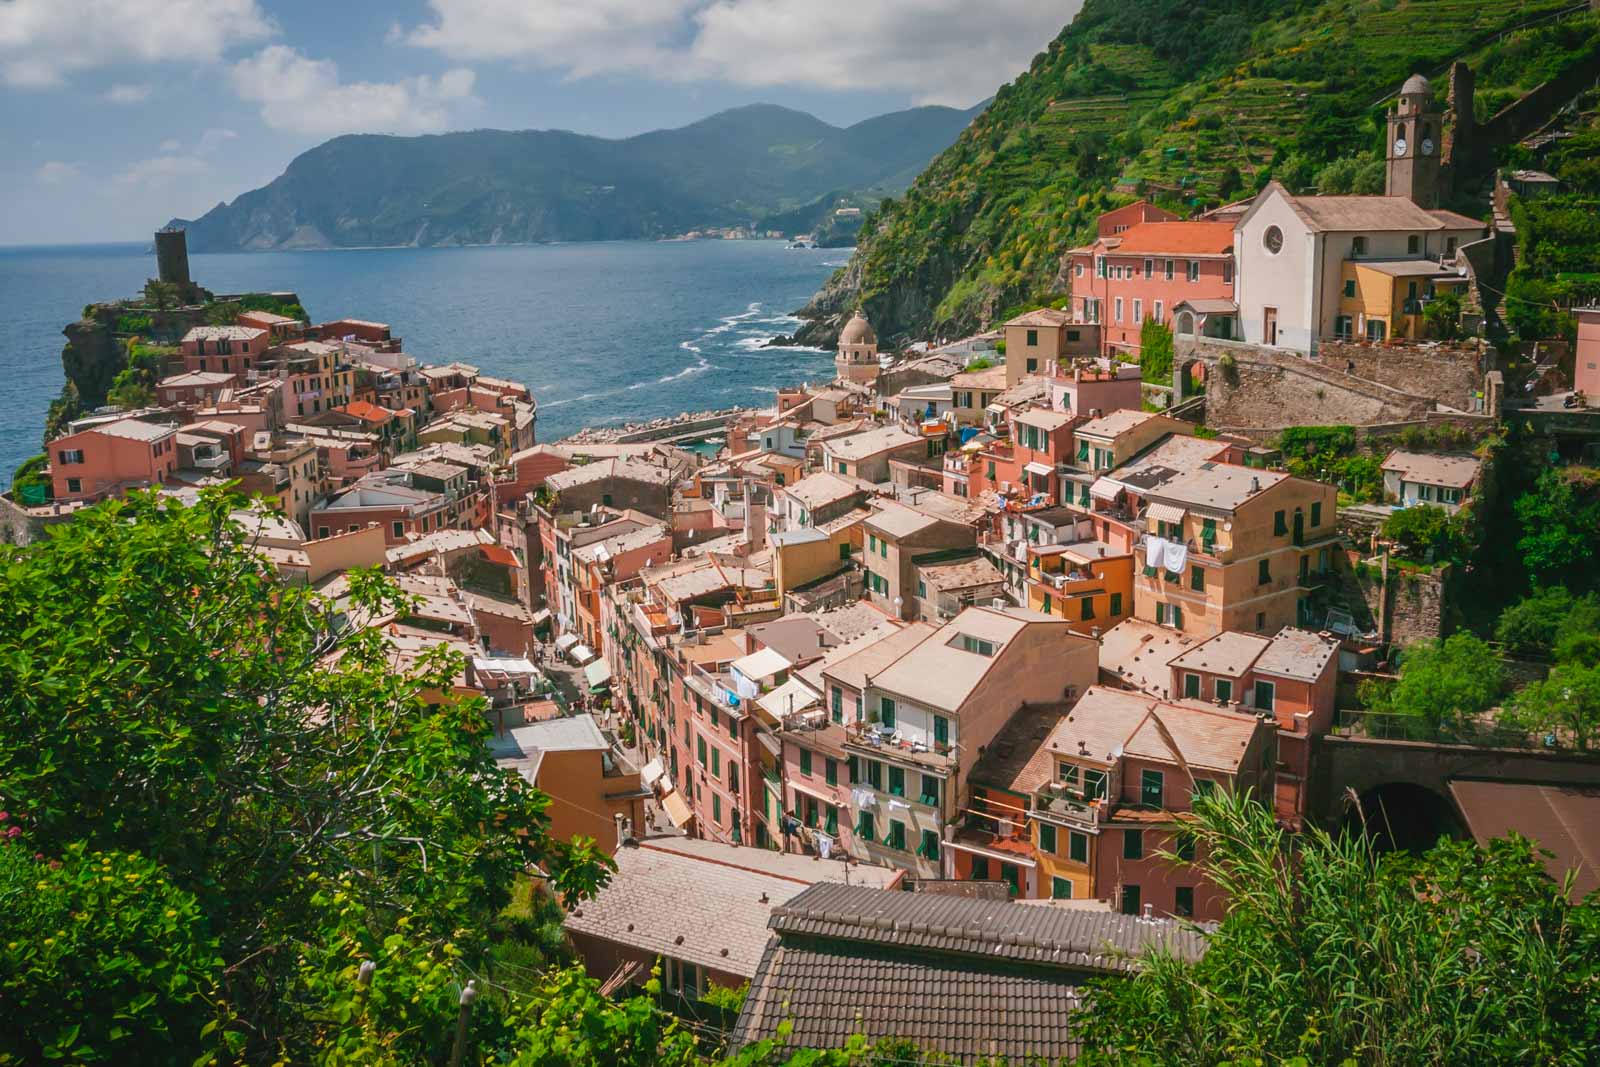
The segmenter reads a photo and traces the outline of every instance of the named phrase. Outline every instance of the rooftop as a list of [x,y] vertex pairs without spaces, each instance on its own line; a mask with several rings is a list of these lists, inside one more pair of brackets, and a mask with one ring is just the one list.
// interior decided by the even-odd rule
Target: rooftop
[[1052,431],[1056,430],[1071,423],[1075,417],[1070,413],[1058,411],[1045,407],[1033,407],[1015,414],[1014,418],[1019,423]]
[[757,642],[774,650],[791,663],[802,663],[819,658],[828,650],[839,645],[841,640],[806,614],[790,614],[768,622],[750,625],[746,629],[747,634]]
[[864,488],[854,480],[828,472],[816,472],[781,490],[812,510],[861,494]]
[[1118,235],[1122,239],[1115,250],[1117,255],[1149,254],[1154,255],[1215,255],[1232,254],[1234,227],[1231,221],[1161,221],[1138,223]]
[[1003,324],[1007,327],[1058,327],[1073,322],[1071,314],[1065,311],[1051,308],[1042,308],[1023,313]]
[[[747,978],[753,976],[769,938],[768,923],[772,910],[819,881],[846,878],[846,863],[687,838],[660,837],[623,845],[614,856],[618,869],[606,886],[571,912],[563,925],[570,931]],[[851,863],[848,878],[875,886],[891,886],[899,880],[899,871]]]
[[1291,207],[1313,230],[1338,232],[1435,231],[1450,229],[1483,229],[1482,221],[1444,211],[1423,209],[1406,197],[1357,195],[1291,196],[1274,182],[1268,189],[1276,187],[1287,199]]
[[1468,488],[1476,478],[1482,463],[1476,456],[1460,454],[1428,453],[1395,450],[1383,461],[1382,470],[1398,472],[1404,481],[1460,489]]
[[1147,493],[1148,498],[1223,511],[1232,511],[1290,477],[1287,473],[1230,464],[1208,462],[1190,470],[1180,472]]
[[879,624],[832,650],[819,661],[802,669],[799,675],[816,689],[825,689],[824,676],[858,691],[864,689],[867,677],[880,671],[934,632],[932,627],[919,622],[901,626],[879,615]]
[[924,438],[901,429],[898,425],[880,427],[829,441],[824,447],[831,458],[851,462],[869,458],[895,449],[923,444]]
[[1004,577],[985,555],[978,555],[967,558],[921,563],[916,565],[919,579],[930,589],[941,590],[957,590],[1004,582]]
[[1112,439],[1154,418],[1161,417],[1156,413],[1129,408],[1113,411],[1078,426],[1075,431],[1076,436],[1091,436],[1107,439]]
[[1600,887],[1600,787],[1457,779],[1450,782],[1450,791],[1462,811],[1471,832],[1480,844],[1487,845],[1491,839],[1505,837],[1513,830],[1554,854],[1542,859],[1550,876],[1560,884],[1569,870],[1575,873],[1571,899],[1576,901]]
[[564,751],[605,751],[610,747],[591,715],[576,715],[537,722],[509,729],[503,736],[490,740],[490,752],[498,759],[528,758],[539,752]]
[[91,427],[94,432],[109,436],[146,442],[158,441],[177,431],[173,426],[146,422],[136,419],[123,419]]
[[1099,666],[1102,673],[1111,675],[1140,690],[1163,697],[1170,697],[1171,674],[1169,664],[1179,655],[1196,644],[1195,639],[1178,631],[1142,620],[1130,618],[1119,623],[1103,634],[1100,640]]
[[187,331],[182,339],[183,342],[230,340],[250,341],[266,335],[268,331],[256,327],[233,325],[216,325],[214,326],[196,326]]
[[1337,655],[1339,644],[1336,639],[1294,627],[1285,627],[1272,638],[1268,646],[1255,664],[1256,671],[1308,682],[1319,680],[1330,661]]
[[1237,678],[1246,674],[1273,641],[1262,635],[1233,631],[1223,631],[1185,650],[1169,662],[1171,667],[1193,671],[1202,671]]
[[[1026,610],[970,607],[871,678],[872,685],[927,707],[952,711],[958,710],[987,675],[997,667],[1009,642],[1030,626],[1058,626],[1063,640],[1068,640],[1065,620]],[[992,654],[966,650],[965,639],[986,642],[992,649]]]
[[552,491],[559,492],[612,478],[653,483],[669,487],[675,479],[670,469],[636,458],[623,456],[600,460],[551,474],[546,480],[546,484]]

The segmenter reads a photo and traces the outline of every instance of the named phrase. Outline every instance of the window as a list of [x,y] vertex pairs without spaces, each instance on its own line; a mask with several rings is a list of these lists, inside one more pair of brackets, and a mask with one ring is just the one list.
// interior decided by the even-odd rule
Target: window
[[809,777],[813,776],[812,753],[809,749],[801,748],[799,752],[799,767],[800,773],[804,776]]
[[842,474],[847,474],[847,464],[843,461],[837,461],[837,473]]
[[885,843],[889,847],[899,850],[905,850],[906,846],[905,827],[904,823],[898,820],[890,820],[889,828]]
[[1234,265],[1233,260],[1229,259],[1224,261],[1223,268],[1223,283],[1230,285],[1234,283]]
[[737,763],[730,761],[728,765],[728,784],[730,792],[737,793],[740,791],[740,787],[739,768]]
[[1215,699],[1220,702],[1226,702],[1231,701],[1232,695],[1232,680],[1218,679],[1214,684]]
[[1114,617],[1122,614],[1122,593],[1111,593],[1110,597],[1109,614]]
[[1420,253],[1421,244],[1419,235],[1408,235],[1407,242],[1407,252],[1411,255],[1416,255]]
[[1352,239],[1351,248],[1351,256],[1361,256],[1366,254],[1368,245],[1366,236],[1356,236]]
[[1066,340],[1069,342],[1077,342],[1081,340],[1081,330],[1069,329],[1066,332]]
[[1174,911],[1177,916],[1184,917],[1192,917],[1194,913],[1194,887],[1181,886],[1175,888],[1175,900]]
[[1282,251],[1284,240],[1284,234],[1278,226],[1274,225],[1268,227],[1263,235],[1263,246],[1269,254],[1275,255]]
[[893,728],[896,724],[896,704],[892,698],[881,697],[880,714],[881,722],[886,727]]
[[721,796],[713,791],[713,822],[720,825],[722,819],[721,812]]
[[1379,319],[1369,319],[1366,324],[1366,336],[1369,341],[1381,341],[1385,339],[1386,335],[1386,321]]
[[938,860],[940,852],[940,844],[938,834],[932,830],[922,830],[919,846],[917,850],[917,855],[923,858],[931,860]]
[[837,724],[842,724],[843,720],[842,713],[842,689],[835,685],[831,690],[830,699],[830,719]]
[[61,464],[84,464],[84,452],[80,449],[62,449],[59,453]]
[[887,558],[887,542],[880,538],[879,541],[879,554],[881,558]]
[[1170,281],[1174,279],[1174,260],[1168,259],[1164,261],[1164,268],[1165,280]]
[[1069,831],[1069,859],[1074,862],[1087,864],[1088,835],[1075,831]]
[[838,761],[831,757],[825,759],[825,771],[824,778],[826,784],[832,786],[837,785],[838,781]]
[[1200,279],[1200,262],[1197,260],[1188,260],[1188,269],[1187,280],[1192,283],[1197,283]]
[[1199,675],[1187,672],[1184,676],[1183,691],[1183,697],[1191,699],[1201,699],[1201,680]]
[[1052,614],[1052,597],[1048,594],[1044,594],[1040,610],[1042,614]]
[[1143,303],[1141,299],[1135,298],[1132,305],[1132,319],[1135,324],[1143,323]]
[[1121,894],[1120,907],[1121,914],[1132,915],[1139,915],[1141,908],[1141,900],[1140,887],[1136,885],[1123,885]]
[[1123,833],[1123,847],[1122,854],[1124,859],[1133,860],[1142,859],[1144,854],[1143,839],[1143,831],[1139,829],[1125,829]]
[[1321,501],[1315,501],[1311,503],[1310,512],[1310,525],[1313,527],[1319,526],[1321,522]]
[[710,749],[711,761],[711,772],[714,778],[721,778],[721,757],[720,750],[714,747]]
[[1117,297],[1114,302],[1115,313],[1113,322],[1124,322],[1124,301],[1122,297]]
[[1153,304],[1153,317],[1156,321],[1160,322],[1164,321],[1164,308],[1163,301],[1157,300]]
[[1152,277],[1154,272],[1153,259],[1147,258],[1144,261],[1144,277],[1149,280]]
[[874,760],[865,760],[867,782],[874,790],[881,790],[883,786],[882,764]]
[[1271,712],[1274,708],[1275,696],[1275,687],[1274,683],[1257,680],[1254,689],[1254,699],[1255,707],[1259,710]]
[[[1161,807],[1163,802],[1164,786],[1164,774],[1159,770],[1143,769],[1141,773],[1141,804],[1152,807]],[[1198,679],[1196,678],[1196,687],[1198,690]]]
[[925,805],[936,807],[940,805],[941,780],[936,776],[924,772],[920,777],[920,786],[919,801]]
[[1086,799],[1105,798],[1107,779],[1106,772],[1099,769],[1085,768],[1083,772],[1083,794]]
[[927,598],[927,593],[925,583],[923,579],[919,577],[917,581],[916,589],[918,598]]
[[817,800],[809,796],[804,798],[803,815],[803,823],[809,828],[816,829],[820,821],[820,812]]
[[1087,621],[1095,618],[1095,614],[1092,595],[1081,598],[1081,619]]
[[1073,883],[1068,879],[1057,877],[1052,877],[1051,888],[1051,899],[1072,899],[1073,893]]
[[830,835],[837,835],[838,831],[838,807],[831,805],[826,805],[824,809],[824,831]]
[[1270,560],[1263,559],[1258,562],[1258,584],[1263,585],[1271,583]]
[[933,736],[936,744],[947,745],[949,741],[949,720],[945,716],[933,715]]
[[871,812],[862,810],[859,814],[856,834],[861,841],[867,843],[874,841],[875,830],[874,825],[874,818]]
[[891,796],[905,797],[905,770],[898,766],[890,765],[888,769],[888,791]]
[[1286,520],[1286,512],[1283,510],[1276,510],[1274,517],[1274,534],[1279,536],[1286,535],[1288,531]]
[[1040,823],[1038,827],[1038,839],[1040,851],[1053,854],[1057,848],[1057,829],[1054,825],[1047,823]]
[[1180,829],[1174,836],[1174,852],[1178,859],[1184,862],[1194,862],[1196,853],[1196,839],[1194,834],[1185,829]]
[[1035,329],[1028,329],[1026,332],[1026,345],[1031,347],[1038,345],[1038,331]]
[[1002,862],[1000,866],[1001,879],[1008,885],[1010,895],[1014,897],[1020,894],[1020,869],[1014,864]]
[[1266,626],[1266,617],[1264,612],[1258,612],[1256,618],[1256,624],[1255,628],[1257,632],[1261,632],[1265,630]]
[[860,779],[860,775],[857,758],[853,755],[848,757],[847,762],[847,773],[849,784],[856,784]]
[[1205,573],[1203,568],[1198,565],[1191,566],[1190,583],[1192,591],[1204,591],[1205,587]]
[[1166,609],[1167,605],[1163,602],[1157,602],[1155,606],[1155,620],[1158,626],[1166,624]]
[[69,494],[78,494],[82,492],[82,486],[81,479],[77,478],[67,478],[67,489]]
[[984,856],[974,856],[972,860],[971,869],[971,879],[977,881],[989,880],[989,867],[988,858]]
[[962,639],[962,646],[965,651],[987,657],[992,657],[995,653],[995,647],[990,641],[963,634]]
[[1353,337],[1354,323],[1353,317],[1349,315],[1338,315],[1335,319],[1335,327],[1334,331],[1336,337],[1348,339]]
[[1353,298],[1357,295],[1356,288],[1356,280],[1352,278],[1345,280],[1343,294],[1347,298]]
[[[707,746],[704,736],[696,737],[697,743],[697,762],[704,768],[707,764]],[[686,734],[687,732],[687,723],[686,725]]]
[[1029,358],[1026,362],[1026,369],[1031,372],[1038,370],[1038,360],[1034,358]]
[[392,528],[393,536],[397,538],[403,538],[404,534],[404,525],[402,521],[394,521],[392,524]]

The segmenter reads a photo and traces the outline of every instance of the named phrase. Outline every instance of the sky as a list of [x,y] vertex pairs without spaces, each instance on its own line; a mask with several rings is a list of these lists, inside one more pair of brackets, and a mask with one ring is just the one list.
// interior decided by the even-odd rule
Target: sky
[[765,102],[794,107],[841,126],[921,103],[970,107],[1019,74],[1074,15],[1082,0],[387,0],[0,0],[0,177],[0,245],[139,241],[173,217],[191,218],[275,178],[297,154],[334,136],[352,132],[414,134],[477,128],[559,128],[614,138],[685,124],[729,107]]

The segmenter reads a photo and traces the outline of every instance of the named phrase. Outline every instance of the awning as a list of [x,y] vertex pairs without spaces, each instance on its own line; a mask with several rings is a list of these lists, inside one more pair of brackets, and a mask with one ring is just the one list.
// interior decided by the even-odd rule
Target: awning
[[1015,852],[1005,851],[984,847],[968,842],[963,842],[958,839],[950,839],[941,843],[946,847],[981,855],[1026,868],[1037,868],[1037,862]]
[[655,784],[664,777],[665,770],[662,760],[658,757],[651,760],[641,768],[640,775],[641,784],[647,788],[654,788]]
[[585,666],[585,676],[588,686],[592,689],[605,685],[613,677],[608,661],[600,658]]
[[588,646],[581,644],[577,644],[570,650],[570,657],[576,664],[583,665],[596,658],[596,654]]
[[549,621],[551,617],[551,613],[549,609],[543,609],[533,614],[531,620],[532,624],[536,626],[541,625]]
[[1093,498],[1108,501],[1114,500],[1122,491],[1121,485],[1108,478],[1100,477],[1093,482],[1090,488],[1090,494]]
[[806,785],[797,776],[789,779],[787,784],[798,793],[802,793],[831,806],[840,806],[837,798],[833,795],[820,788]]
[[693,815],[683,797],[675,791],[669,791],[662,797],[661,806],[675,826],[681,829],[687,825],[693,819]]
[[1182,523],[1186,515],[1186,509],[1173,505],[1156,502],[1152,502],[1147,509],[1146,516],[1148,520],[1178,524]]
[[1030,462],[1024,466],[1024,470],[1029,473],[1047,477],[1055,473],[1055,467],[1048,464],[1037,462]]
[[555,641],[555,646],[558,651],[565,652],[569,649],[578,644],[580,638],[576,633],[568,632],[558,636]]

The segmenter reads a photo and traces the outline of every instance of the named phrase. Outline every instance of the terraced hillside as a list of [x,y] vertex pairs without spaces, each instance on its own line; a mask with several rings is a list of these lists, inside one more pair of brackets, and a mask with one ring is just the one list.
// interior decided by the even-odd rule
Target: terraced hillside
[[1574,64],[1600,61],[1600,15],[1571,0],[1088,0],[1080,14],[900,198],[884,202],[866,222],[857,252],[807,307],[806,339],[829,344],[845,314],[861,305],[886,338],[951,336],[983,326],[1007,308],[1063,298],[1062,251],[1090,237],[1097,213],[1142,194],[1182,213],[1250,194],[1274,177],[1299,190],[1334,180],[1324,170],[1333,160],[1377,158],[1384,102],[1412,71],[1441,76],[1454,59],[1465,59],[1478,71],[1479,117]]

